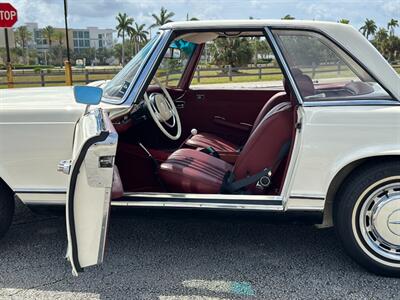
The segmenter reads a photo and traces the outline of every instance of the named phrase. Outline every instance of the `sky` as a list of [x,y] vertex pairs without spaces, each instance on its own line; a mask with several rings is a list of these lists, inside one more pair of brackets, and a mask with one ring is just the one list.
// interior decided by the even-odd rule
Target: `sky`
[[[400,0],[374,0],[350,0],[346,1],[340,0],[333,1],[329,0],[284,0],[278,1],[266,0],[142,0],[68,0],[69,26],[73,28],[85,28],[89,26],[96,26],[100,28],[115,28],[116,24],[115,18],[118,12],[126,13],[139,23],[145,23],[150,26],[153,22],[152,13],[158,13],[162,5],[169,10],[175,12],[174,21],[185,20],[187,15],[203,20],[208,19],[247,19],[251,17],[258,19],[279,19],[288,13],[298,19],[336,21],[342,18],[349,19],[351,24],[357,28],[361,26],[366,18],[375,20],[379,27],[386,27],[387,23],[391,18],[400,19]],[[63,14],[63,0],[5,0],[1,2],[9,2],[17,8],[19,20],[16,26],[22,25],[26,22],[37,22],[41,28],[48,25],[55,27],[63,27],[64,23]],[[400,32],[398,27],[396,33]]]

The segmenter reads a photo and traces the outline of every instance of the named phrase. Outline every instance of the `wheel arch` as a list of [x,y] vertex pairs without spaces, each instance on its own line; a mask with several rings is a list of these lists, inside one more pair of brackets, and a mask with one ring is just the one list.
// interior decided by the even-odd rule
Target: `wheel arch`
[[345,179],[350,177],[357,168],[363,167],[367,165],[371,165],[385,163],[389,161],[400,161],[400,155],[376,155],[378,156],[373,156],[361,158],[357,160],[353,161],[345,166],[336,173],[329,185],[327,193],[325,202],[322,227],[329,227],[333,226],[333,206],[338,191],[345,181]]

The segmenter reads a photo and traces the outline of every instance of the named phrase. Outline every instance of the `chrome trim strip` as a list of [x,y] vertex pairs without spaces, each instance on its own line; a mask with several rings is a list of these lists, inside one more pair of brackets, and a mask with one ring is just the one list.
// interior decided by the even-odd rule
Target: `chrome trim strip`
[[292,198],[309,199],[313,199],[318,200],[325,199],[325,196],[323,195],[316,195],[300,194],[292,194],[288,197]]
[[189,199],[198,200],[206,199],[237,200],[249,200],[272,201],[283,201],[282,196],[254,195],[240,195],[218,194],[205,194],[183,193],[169,193],[139,192],[137,193],[126,193],[123,195],[127,197],[138,198],[152,198],[175,199],[180,199],[191,200]]
[[112,201],[110,205],[121,207],[127,206],[136,207],[153,207],[176,208],[186,208],[209,209],[219,209],[242,210],[248,210],[271,211],[275,211],[282,212],[284,208],[280,205],[250,205],[228,204],[224,203],[206,204],[198,202],[188,202],[170,201],[166,202],[160,201]]
[[303,106],[306,107],[310,107],[331,106],[400,106],[400,102],[397,100],[392,100],[384,99],[380,100],[372,99],[354,100],[336,100],[316,101],[304,102]]
[[291,85],[296,97],[299,104],[303,104],[303,100],[300,93],[293,76],[292,75],[289,67],[277,42],[274,35],[269,27],[264,28],[267,34],[268,39],[272,47],[272,50],[275,50],[275,52],[284,70],[283,70],[285,74]]
[[66,194],[66,188],[58,188],[54,189],[44,188],[18,188],[14,189],[15,194],[16,193],[23,194]]

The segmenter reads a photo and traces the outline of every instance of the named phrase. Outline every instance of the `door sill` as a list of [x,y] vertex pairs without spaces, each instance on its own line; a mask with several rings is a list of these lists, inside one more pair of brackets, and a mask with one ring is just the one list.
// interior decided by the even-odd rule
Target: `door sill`
[[112,201],[110,205],[114,206],[149,207],[182,208],[211,209],[249,210],[272,211],[283,211],[283,204],[281,196],[239,195],[202,194],[167,193],[126,193],[122,198]]

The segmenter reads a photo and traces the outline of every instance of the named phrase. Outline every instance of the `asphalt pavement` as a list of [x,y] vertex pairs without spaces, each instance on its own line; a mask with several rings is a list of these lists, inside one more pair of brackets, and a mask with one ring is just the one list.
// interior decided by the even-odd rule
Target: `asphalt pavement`
[[65,219],[61,216],[37,215],[18,204],[14,222],[8,234],[0,243],[0,299],[149,299],[172,300],[195,299],[207,300],[214,299],[400,299],[400,279],[379,277],[365,271],[345,255],[332,229],[320,230],[311,225],[295,224],[269,223],[268,217],[229,217],[206,213],[199,216],[186,212],[135,210],[125,213],[113,212],[111,216],[108,246],[103,266],[88,269],[78,277],[72,277],[70,266],[64,259],[66,247]]

